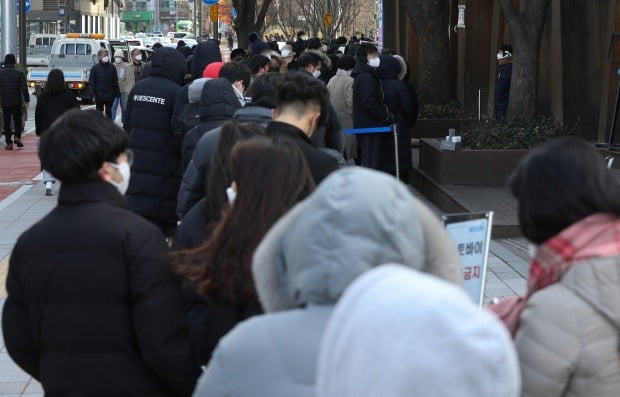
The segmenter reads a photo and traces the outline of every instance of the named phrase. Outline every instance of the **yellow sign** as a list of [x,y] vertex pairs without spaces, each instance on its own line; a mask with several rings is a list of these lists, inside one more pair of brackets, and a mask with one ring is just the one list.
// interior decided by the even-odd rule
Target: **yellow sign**
[[217,22],[218,20],[218,5],[211,5],[210,8],[210,18],[211,22]]
[[333,17],[331,13],[326,13],[324,16],[324,24],[325,26],[329,26],[331,25],[333,21]]

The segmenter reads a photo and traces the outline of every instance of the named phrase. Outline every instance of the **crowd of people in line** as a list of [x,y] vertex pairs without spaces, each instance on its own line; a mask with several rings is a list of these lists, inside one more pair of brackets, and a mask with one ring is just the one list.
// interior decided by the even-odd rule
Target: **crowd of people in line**
[[[353,56],[337,53],[334,61],[302,33],[297,42],[286,44],[277,57],[256,34],[250,36],[250,54],[240,49],[224,64],[217,41],[199,42],[190,59],[173,48],[158,48],[148,65],[148,77],[134,78],[122,111],[122,128],[99,112],[78,110],[65,92],[61,71],[55,71],[38,103],[41,167],[61,182],[57,207],[20,237],[10,258],[2,325],[7,351],[18,365],[42,383],[46,395],[113,396],[478,396],[568,396],[611,397],[620,394],[619,334],[620,330],[620,188],[593,145],[575,138],[556,139],[530,152],[513,174],[508,185],[518,201],[521,232],[535,246],[526,296],[495,305],[491,311],[474,306],[460,286],[460,258],[455,245],[434,212],[412,194],[409,186],[394,177],[394,149],[382,135],[366,134],[353,141],[342,130],[399,124],[405,132],[415,121],[415,92],[407,82],[408,67],[400,56],[365,42],[356,46]],[[118,97],[125,73],[109,80]],[[403,155],[411,168],[410,142],[403,142]],[[106,68],[105,52],[98,55]]]

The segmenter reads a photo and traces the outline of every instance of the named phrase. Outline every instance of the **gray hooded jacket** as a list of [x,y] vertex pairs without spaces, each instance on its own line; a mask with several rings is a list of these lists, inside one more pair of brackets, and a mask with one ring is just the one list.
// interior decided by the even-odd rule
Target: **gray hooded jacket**
[[[255,252],[253,270],[258,295],[266,313],[243,322],[221,340],[205,373],[200,380],[193,396],[232,396],[309,397],[315,395],[314,384],[319,346],[326,323],[335,303],[350,283],[363,272],[381,264],[394,262],[437,275],[456,284],[460,276],[458,255],[447,233],[432,213],[409,192],[406,186],[386,174],[360,168],[346,168],[332,174],[320,184],[315,193],[288,213],[273,227]],[[435,239],[444,245],[430,243]]]

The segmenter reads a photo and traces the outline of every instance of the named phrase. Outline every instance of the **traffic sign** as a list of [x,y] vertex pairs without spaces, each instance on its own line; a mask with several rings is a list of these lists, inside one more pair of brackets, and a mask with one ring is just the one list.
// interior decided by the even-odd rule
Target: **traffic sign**
[[211,5],[210,8],[210,18],[211,22],[218,22],[218,5]]
[[218,4],[219,0],[201,0],[207,5],[214,5]]
[[[28,13],[31,9],[31,0],[25,0],[25,13]],[[21,0],[16,0],[17,13],[18,11],[19,13],[19,1]]]
[[333,20],[333,17],[331,13],[325,13],[324,18],[324,25],[327,27],[331,25]]

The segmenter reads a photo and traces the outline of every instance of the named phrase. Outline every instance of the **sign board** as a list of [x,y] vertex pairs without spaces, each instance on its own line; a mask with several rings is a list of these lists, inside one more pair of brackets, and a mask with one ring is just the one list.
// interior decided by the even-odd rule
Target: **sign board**
[[331,13],[325,13],[324,18],[324,26],[328,27],[332,24],[333,20],[333,17]]
[[211,5],[210,8],[210,18],[211,22],[218,22],[218,5]]
[[461,262],[461,274],[463,287],[471,298],[473,302],[481,306],[483,304],[489,248],[493,217],[493,212],[485,212],[481,213],[453,214],[444,214],[442,218],[448,232],[456,242]]
[[[25,0],[25,13],[28,13],[31,9],[31,0]],[[20,0],[16,0],[17,13],[18,12],[19,14],[19,4]]]
[[202,0],[204,4],[209,5],[217,5],[219,1],[220,0]]

